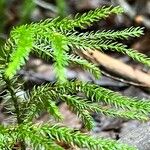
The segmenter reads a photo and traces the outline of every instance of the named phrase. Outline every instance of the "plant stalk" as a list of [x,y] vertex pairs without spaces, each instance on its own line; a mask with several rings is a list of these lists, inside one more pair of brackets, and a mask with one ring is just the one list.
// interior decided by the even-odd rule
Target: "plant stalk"
[[[23,122],[21,118],[20,117],[20,111],[18,101],[18,99],[16,95],[15,91],[12,86],[11,83],[11,81],[10,80],[5,78],[4,76],[3,78],[6,83],[7,87],[7,88],[11,95],[12,100],[14,105],[15,111],[17,118],[17,123],[20,124]],[[21,140],[20,142],[21,146],[21,150],[26,150],[26,148],[24,140]]]

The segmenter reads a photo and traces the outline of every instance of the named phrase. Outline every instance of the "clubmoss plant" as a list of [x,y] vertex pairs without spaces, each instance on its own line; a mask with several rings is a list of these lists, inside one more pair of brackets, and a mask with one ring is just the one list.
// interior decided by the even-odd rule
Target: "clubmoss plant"
[[[0,149],[13,149],[14,146],[18,144],[18,149],[24,150],[28,148],[38,150],[61,150],[65,149],[58,143],[62,142],[69,145],[75,145],[80,148],[84,148],[96,150],[134,150],[135,148],[129,146],[110,139],[99,138],[95,138],[88,135],[63,126],[59,124],[53,124],[49,122],[40,124],[35,121],[42,111],[46,111],[58,121],[63,119],[62,114],[60,113],[56,103],[61,100],[65,102],[78,117],[82,120],[85,127],[90,130],[94,127],[93,119],[90,114],[94,112],[100,113],[112,117],[121,117],[129,119],[136,119],[144,121],[149,119],[150,105],[150,101],[143,101],[136,98],[129,98],[94,84],[77,81],[67,81],[65,74],[66,67],[73,63],[78,65],[85,70],[89,71],[95,78],[100,78],[101,73],[98,67],[79,56],[75,55],[76,51],[80,52],[97,49],[97,50],[106,51],[106,50],[115,51],[122,53],[145,65],[150,66],[150,58],[127,47],[127,46],[114,41],[118,39],[126,40],[130,37],[138,37],[143,34],[143,29],[138,27],[133,27],[120,31],[103,31],[80,33],[75,28],[86,28],[95,22],[108,17],[109,15],[122,13],[124,11],[119,7],[102,7],[84,14],[82,15],[77,14],[73,20],[68,17],[61,20],[59,17],[54,19],[48,19],[40,22],[27,25],[23,25],[12,29],[9,38],[1,49],[0,54],[0,78],[1,92],[5,90],[3,93],[3,98],[7,107],[6,107],[15,119],[13,123],[8,125],[0,124]],[[35,86],[32,90],[24,92],[23,96],[18,96],[19,91],[22,89],[23,83],[19,79],[17,73],[28,60],[30,52],[48,60],[53,58],[55,71],[58,80],[54,84],[49,83],[41,86]],[[84,97],[80,97],[78,93],[83,93]],[[72,50],[74,53],[70,54]]]

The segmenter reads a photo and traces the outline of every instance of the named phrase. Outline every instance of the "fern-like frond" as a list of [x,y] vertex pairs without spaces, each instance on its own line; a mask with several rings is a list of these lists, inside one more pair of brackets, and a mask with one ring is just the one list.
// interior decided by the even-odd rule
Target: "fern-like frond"
[[[150,102],[148,101],[143,101],[139,100],[136,98],[129,98],[125,96],[123,96],[118,93],[112,91],[108,89],[103,88],[93,84],[88,83],[76,82],[67,82],[65,85],[61,86],[64,91],[77,92],[81,92],[85,93],[88,98],[89,99],[94,102],[106,102],[104,103],[109,104],[116,107],[117,108],[121,108],[125,110],[128,110],[140,112],[147,114],[150,112]],[[65,88],[66,86],[66,90]]]
[[64,95],[60,95],[60,98],[66,102],[70,107],[73,111],[74,112],[82,119],[83,123],[88,130],[91,130],[94,126],[94,121],[90,114],[89,115],[89,110],[93,110],[92,106],[89,105],[91,104],[88,104],[85,100],[81,100],[81,98],[73,96],[62,94]]
[[114,109],[110,108],[109,106],[103,107],[99,106],[99,112],[104,115],[112,117],[116,117],[130,119],[134,119],[138,120],[145,121],[149,120],[148,112],[147,114],[140,112],[139,113],[136,109],[135,111],[133,110],[126,110],[118,108]]
[[119,39],[124,40],[122,39],[127,39],[131,37],[133,38],[134,37],[138,37],[142,35],[143,35],[143,28],[138,27],[134,28],[136,27],[129,27],[131,28],[127,28],[123,30],[119,31],[110,30],[106,31],[106,30],[94,32],[93,31],[88,33],[89,32],[79,34],[80,38],[84,40],[88,40],[89,39],[94,40],[109,39],[114,40]]
[[50,32],[52,31],[56,31],[56,24],[60,21],[60,17],[55,17],[57,18],[49,18],[45,20],[41,20],[40,22],[36,23],[32,23],[31,25],[34,31],[35,30],[36,30],[35,33],[39,35],[40,33],[44,34],[43,33],[51,31]]
[[16,47],[13,51],[10,58],[9,62],[5,71],[5,73],[6,77],[11,78],[15,75],[16,71],[20,69],[20,66],[24,64],[25,62],[25,58],[26,60],[32,48],[34,40],[33,37],[33,33],[31,29],[27,26],[22,26],[17,28],[11,32],[11,35],[15,42],[16,46]]
[[49,58],[53,58],[52,51],[51,42],[48,37],[47,39],[46,37],[44,38],[39,36],[36,37],[37,41],[34,43],[33,48],[33,53],[39,57],[47,61],[51,59]]
[[68,18],[66,18],[56,24],[56,27],[60,28],[64,30],[74,30],[74,28],[78,27],[83,28],[87,28],[85,27],[90,26],[94,23],[92,22],[100,21],[98,20],[103,19],[107,17],[112,14],[118,14],[123,12],[123,9],[120,7],[104,7],[100,8],[97,8],[99,9],[89,11],[88,13],[85,13],[82,15],[80,17],[78,13],[73,20],[72,20]]
[[106,116],[117,117],[125,118],[130,119],[136,119],[144,121],[149,119],[148,114],[143,114],[133,110],[129,111],[129,110],[114,109],[105,107],[100,106],[100,104],[91,102],[85,99],[75,96],[65,95],[61,95],[63,96],[60,96],[72,109],[82,120],[86,128],[90,130],[93,128],[94,124],[93,120],[89,113],[94,112],[100,113],[106,115]]
[[[37,29],[36,33],[42,32],[46,32],[54,30],[56,31],[57,30],[63,33],[67,30],[67,31],[71,30],[75,30],[73,29],[77,27],[83,28],[87,28],[85,27],[92,25],[92,23],[108,17],[109,15],[114,14],[118,14],[123,12],[123,10],[122,8],[117,6],[118,7],[114,7],[110,6],[112,7],[107,7],[97,8],[96,10],[92,10],[89,12],[85,13],[81,15],[77,14],[74,19],[70,19],[72,18],[70,16],[65,18],[61,20],[60,21],[60,17],[58,17],[54,19],[47,19],[38,23],[31,24],[34,29]],[[38,27],[39,29],[36,28]]]
[[15,143],[17,138],[15,138],[17,137],[13,135],[15,134],[11,131],[12,130],[1,125],[0,128],[0,149],[4,150],[2,149],[12,150],[13,147]]
[[[112,98],[109,99],[109,95],[106,93],[104,93],[106,98],[104,99],[102,99],[99,95],[95,94],[95,90],[94,86],[92,90],[92,84],[89,84],[90,87],[89,88],[83,87],[87,85],[84,83],[68,82],[70,83],[65,83],[65,85],[56,85],[54,86],[55,94],[55,96],[57,92],[62,93],[61,95],[60,93],[60,97],[64,95],[62,94],[74,95],[78,93],[79,92],[86,94],[87,98],[92,100],[90,101],[81,97],[76,96],[68,96],[68,98],[70,97],[70,105],[68,101],[67,103],[68,105],[76,109],[75,105],[78,106],[78,110],[86,110],[90,112],[95,112],[100,113],[107,116],[124,118],[129,119],[148,120],[148,113],[146,109],[144,113],[143,114],[142,108],[139,110],[131,104],[130,103],[128,107],[127,105],[128,101],[132,101],[128,98],[123,96],[124,100],[127,99],[129,100],[123,104],[122,105],[120,100],[120,105],[118,102],[114,102],[114,99],[118,96],[122,96],[114,92],[115,96],[111,102],[111,100]],[[104,103],[109,104],[111,105],[109,106],[100,106],[101,103],[99,102],[106,102]],[[103,94],[102,88],[103,90],[104,88],[99,87],[99,88],[102,90],[100,92],[102,96]],[[138,106],[140,102],[138,104],[138,100],[136,100],[137,104],[134,104]],[[110,106],[116,106],[116,109],[115,109],[111,107]],[[105,89],[105,91],[109,92],[109,90]],[[110,101],[109,103],[105,101],[107,98],[107,101]],[[96,100],[94,96],[98,97],[97,98]],[[90,97],[88,91],[90,91]],[[67,101],[67,97],[65,100]],[[96,86],[97,88],[99,86]],[[133,100],[132,97],[131,99]],[[81,87],[80,85],[81,83]],[[121,100],[121,97],[120,98]],[[97,90],[98,91],[98,89]]]
[[[94,64],[87,61],[88,60],[83,59],[79,56],[76,56],[72,54],[67,56],[67,60],[68,64],[73,64],[78,65],[85,70],[89,72],[97,79],[99,79],[101,77],[101,73],[99,68]],[[46,60],[49,60],[51,58],[55,58],[55,56],[53,56],[52,50],[50,46],[50,44],[45,44],[45,42],[49,43],[49,40],[48,42],[46,38],[43,43],[43,40],[42,39],[38,41],[40,42],[38,43],[34,46],[35,50],[35,54],[40,57]]]
[[9,38],[4,45],[4,47],[1,47],[0,54],[0,66],[2,67],[0,67],[3,71],[4,72],[5,67],[6,69],[6,64],[8,63],[11,52],[12,54],[12,49],[14,49],[16,45],[15,46],[15,41],[11,38]]
[[54,150],[54,149],[58,150],[62,150],[64,149],[59,146],[60,145],[55,144],[55,142],[50,139],[48,139],[46,133],[41,131],[39,127],[38,129],[37,127],[33,125],[28,123],[29,124],[24,124],[20,125],[17,129],[18,138],[23,139],[25,140],[26,144],[34,150]]
[[68,60],[67,57],[66,51],[68,51],[68,47],[66,39],[66,37],[59,33],[53,33],[52,44],[53,54],[55,62],[54,65],[55,71],[58,78],[58,81],[61,82],[65,82],[66,80],[65,71],[65,67],[66,67],[68,63],[67,60]]
[[[60,99],[66,102],[70,107],[82,120],[85,126],[89,129],[91,129],[94,125],[92,121],[93,121],[92,116],[91,118],[90,113],[95,112],[103,114],[109,116],[114,117],[118,117],[130,119],[147,120],[148,120],[148,115],[146,110],[144,114],[141,110],[142,108],[138,110],[138,108],[134,107],[133,108],[131,103],[129,106],[126,106],[128,102],[125,102],[127,103],[121,105],[121,101],[120,103],[116,102],[118,105],[114,104],[114,98],[109,104],[115,105],[118,109],[113,109],[110,107],[104,107],[99,105],[101,104],[97,103],[93,103],[93,101],[97,102],[101,102],[105,101],[107,103],[109,103],[104,100],[100,100],[101,98],[100,96],[98,101],[94,99],[93,95],[95,95],[95,88],[93,89],[91,87],[86,89],[85,87],[84,90],[85,88],[86,92],[81,89],[85,86],[82,86],[87,84],[85,84],[81,85],[81,87],[76,83],[68,83],[70,84],[65,83],[65,86],[56,84],[57,85],[52,85],[48,84],[42,87],[39,87],[35,89],[31,93],[32,101],[32,105],[30,102],[30,115],[28,113],[27,118],[29,120],[33,120],[28,117],[28,116],[34,116],[37,111],[40,111],[47,106],[48,112],[52,115],[57,119],[61,119],[62,118],[60,113],[58,109],[52,100],[51,101],[48,99],[54,99],[56,100]],[[89,91],[90,90],[92,90],[91,93],[91,97],[89,95],[88,98],[93,98],[92,101],[90,101],[81,97],[75,96],[71,96],[68,94],[78,94],[76,93],[81,92],[85,93]],[[108,99],[108,94],[104,93],[107,95],[105,95]],[[121,95],[119,95],[118,96],[116,92],[116,97]],[[138,105],[139,103],[135,104]],[[129,98],[128,101],[130,100]],[[130,107],[129,109],[127,108]]]
[[4,48],[1,47],[0,52],[0,65],[4,65],[2,64],[6,63],[6,58],[7,56],[5,51]]
[[85,134],[79,133],[81,132],[74,131],[70,129],[65,127],[61,127],[57,125],[54,126],[50,126],[45,124],[40,127],[41,132],[47,133],[50,138],[50,139],[55,140],[59,142],[64,142],[68,144],[71,144],[76,145],[81,148],[87,148],[91,150],[96,150],[101,149],[99,150],[113,149],[118,150],[122,149],[129,150],[135,150],[135,148],[131,147],[115,141],[114,140],[99,138],[94,138]]
[[[76,56],[72,54],[73,55],[68,55],[67,58],[68,65],[71,64],[79,65],[82,68],[86,71],[90,72],[96,79],[99,79],[101,76],[101,72],[99,68],[94,64],[91,63],[86,60],[81,58],[80,56]],[[49,45],[45,45],[44,43],[40,44],[36,44],[35,47],[34,45],[35,51],[34,53],[38,56],[44,59],[45,60],[49,60],[50,58],[54,58],[53,53],[52,55],[52,50]]]
[[[32,91],[28,93],[28,95],[26,99],[27,99],[27,102],[25,101],[24,107],[28,109],[24,111],[26,111],[30,113],[30,116],[27,112],[26,117],[27,120],[32,120],[32,116],[33,117],[38,113],[36,112],[41,112],[43,110],[48,110],[46,111],[56,119],[58,120],[62,119],[62,116],[57,106],[56,105],[55,101],[52,100],[54,99],[50,96],[52,95],[50,89],[51,88],[49,84],[47,85],[36,87],[34,87]],[[23,114],[24,116],[24,112],[23,110]]]
[[77,49],[84,50],[89,50],[87,49],[94,50],[94,49],[101,50],[107,50],[116,51],[120,53],[126,54],[134,60],[144,64],[148,66],[150,66],[150,58],[149,58],[144,54],[138,52],[132,49],[128,49],[126,45],[124,45],[121,43],[106,40],[102,40],[96,41],[92,40],[86,41],[88,40],[81,40],[80,37],[71,37],[73,38],[68,37],[68,38],[70,42],[69,46],[73,48],[76,47]]
[[101,77],[101,73],[99,68],[94,64],[87,61],[87,60],[83,59],[79,56],[76,56],[72,54],[73,55],[69,55],[68,57],[69,59],[69,63],[73,64],[71,63],[81,66],[82,69],[83,67],[83,69],[88,71],[89,72],[97,79],[99,79]]
[[0,51],[0,74],[3,74],[5,67],[6,61],[5,52],[3,48],[1,48]]
[[75,146],[73,145],[75,145],[79,147],[80,148],[87,148],[91,150],[95,150],[100,149],[100,150],[113,149],[118,150],[122,149],[127,150],[137,150],[133,147],[128,146],[125,144],[123,144],[114,140],[109,139],[97,138],[92,137],[86,134],[81,133],[77,131],[74,131],[71,129],[57,125],[41,124],[33,124],[30,123],[26,124],[22,124],[17,127],[15,127],[17,128],[13,131],[17,133],[17,138],[20,139],[20,138],[25,139],[27,145],[35,150],[43,149],[44,150],[51,150],[55,149],[59,150],[63,150],[64,149],[55,143],[62,142],[63,142],[66,144]]

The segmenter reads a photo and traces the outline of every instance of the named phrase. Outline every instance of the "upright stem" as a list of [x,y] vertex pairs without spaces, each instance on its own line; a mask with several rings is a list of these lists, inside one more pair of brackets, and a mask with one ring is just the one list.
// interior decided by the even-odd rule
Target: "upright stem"
[[[18,101],[18,99],[16,95],[15,91],[12,86],[11,83],[11,81],[10,80],[5,78],[4,76],[3,78],[6,83],[7,87],[7,88],[11,95],[12,100],[14,105],[15,111],[17,118],[17,123],[20,124],[23,122],[21,118],[20,117],[20,111]],[[21,145],[21,150],[26,150],[26,148],[25,144],[23,140],[20,141]]]

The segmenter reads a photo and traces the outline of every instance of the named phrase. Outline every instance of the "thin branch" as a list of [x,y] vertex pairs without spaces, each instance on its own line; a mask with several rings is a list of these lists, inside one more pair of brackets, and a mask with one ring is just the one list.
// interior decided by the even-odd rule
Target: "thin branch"
[[[11,82],[7,77],[7,80],[4,76],[3,79],[6,83],[7,87],[7,88],[11,95],[12,100],[14,105],[17,118],[17,123],[20,124],[23,122],[20,116],[20,111],[19,106],[18,99],[16,95],[15,91],[12,86],[11,83]],[[21,146],[21,150],[26,150],[26,146],[25,145],[24,140],[20,139],[21,141],[20,142]]]
[[[134,69],[130,66],[118,60],[100,52],[96,50],[92,51],[88,50],[90,51],[85,51],[81,54],[80,55],[99,65],[100,65],[110,72],[116,75],[117,75],[122,78],[125,79],[125,83],[126,83],[137,86],[146,87],[150,87],[150,75],[147,74],[138,69]],[[120,79],[115,77],[114,79]],[[122,81],[121,79],[120,81]]]

